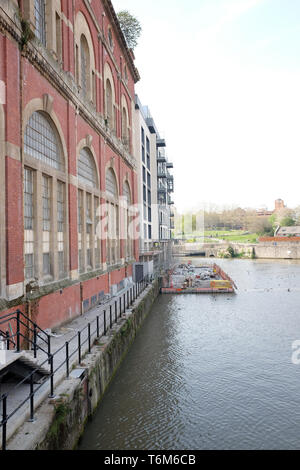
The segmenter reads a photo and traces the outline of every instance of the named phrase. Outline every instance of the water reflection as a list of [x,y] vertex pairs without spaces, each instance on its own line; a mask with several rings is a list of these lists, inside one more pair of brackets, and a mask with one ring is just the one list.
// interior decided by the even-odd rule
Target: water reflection
[[[157,300],[113,382],[93,420],[88,426],[79,449],[152,449],[269,449],[300,448],[298,436],[300,429],[300,367],[291,364],[292,342],[300,337],[299,291],[300,287],[300,263],[289,261],[275,262],[236,260],[218,260],[220,264],[236,282],[239,288],[238,295],[208,295],[162,296]],[[204,260],[193,259],[193,263],[200,263]]]

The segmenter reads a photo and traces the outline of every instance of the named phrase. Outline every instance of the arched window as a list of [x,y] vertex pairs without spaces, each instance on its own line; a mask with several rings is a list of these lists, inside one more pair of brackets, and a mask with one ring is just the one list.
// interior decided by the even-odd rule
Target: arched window
[[96,103],[96,71],[95,52],[94,45],[90,29],[86,19],[82,12],[78,12],[76,16],[74,31],[75,33],[75,62],[76,66],[75,75],[77,84],[80,85],[82,98],[86,100],[90,105],[91,103],[94,107]]
[[125,212],[124,223],[125,245],[125,258],[127,259],[131,259],[133,255],[133,241],[129,230],[130,226],[131,219],[130,218],[130,211],[132,203],[130,187],[127,181],[124,184],[123,189],[123,193],[125,200]]
[[111,83],[109,79],[107,79],[106,82],[106,117],[108,126],[112,129],[114,129],[114,122],[113,103],[113,96]]
[[121,136],[122,142],[127,151],[130,151],[130,124],[129,119],[128,104],[124,94],[122,94],[121,99],[121,111],[122,109],[121,116]]
[[130,188],[128,182],[126,182],[125,181],[123,190],[124,194],[127,204],[128,208],[131,204],[131,195]]
[[126,107],[123,107],[122,112],[122,141],[126,148],[130,147],[129,146],[128,131],[128,129],[127,112],[125,108]]
[[81,85],[83,96],[86,98],[90,96],[90,61],[88,44],[86,39],[84,35],[82,35],[80,41],[81,64]]
[[61,142],[53,122],[47,114],[41,111],[36,111],[31,116],[25,129],[24,138],[24,222],[25,280],[29,281],[35,278],[45,284],[66,277],[68,269],[67,256],[67,234],[66,177]]
[[110,167],[107,171],[106,176],[106,194],[113,198],[117,198],[118,196],[117,184],[115,176],[113,171]]
[[95,188],[97,187],[97,173],[96,168],[93,157],[90,152],[87,148],[83,148],[80,152],[78,162],[78,177],[80,181],[84,184],[88,185]]
[[61,7],[62,5],[62,0],[22,0],[22,2],[16,0],[12,0],[6,3],[20,4],[22,4],[22,18],[31,25],[34,25],[34,32],[37,39],[46,47],[53,57],[61,65],[63,57],[62,50],[62,30],[63,16]]
[[119,259],[120,252],[119,235],[119,211],[118,194],[118,190],[116,178],[113,170],[109,168],[106,173],[106,188],[107,210],[108,219],[107,240],[107,265],[113,265],[117,263]]
[[127,85],[128,81],[128,72],[126,64],[124,67],[124,79]]
[[113,37],[111,28],[108,28],[108,40],[110,48],[113,49]]
[[33,113],[26,128],[24,139],[24,151],[29,155],[40,160],[44,163],[60,171],[62,165],[60,149],[59,148],[57,137],[52,126],[49,121],[43,113],[38,111]]
[[46,45],[46,32],[45,11],[45,0],[34,0],[34,4],[35,26],[35,34],[36,36],[45,47]]
[[89,148],[85,147],[80,150],[78,160],[78,242],[79,270],[81,273],[95,269],[100,268],[100,240],[98,236],[97,224],[100,223],[99,218],[99,191],[97,170],[94,158]]

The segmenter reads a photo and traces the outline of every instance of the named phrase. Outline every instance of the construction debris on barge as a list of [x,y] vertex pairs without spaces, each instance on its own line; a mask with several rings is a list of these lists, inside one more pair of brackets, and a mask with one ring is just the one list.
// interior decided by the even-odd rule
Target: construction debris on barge
[[173,269],[169,271],[167,275],[163,280],[163,285],[161,289],[161,294],[176,294],[199,293],[235,293],[237,287],[233,280],[216,264],[210,265],[194,266],[190,261],[186,264],[182,264],[176,265]]

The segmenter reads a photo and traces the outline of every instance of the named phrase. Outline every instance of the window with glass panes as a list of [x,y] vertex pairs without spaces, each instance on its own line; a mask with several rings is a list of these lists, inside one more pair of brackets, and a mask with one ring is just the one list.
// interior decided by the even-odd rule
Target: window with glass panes
[[133,243],[132,239],[130,235],[130,219],[131,199],[131,195],[129,185],[126,181],[124,184],[123,191],[126,203],[124,222],[125,244],[125,254],[126,258],[131,258],[133,253],[133,247],[132,243]]
[[95,261],[95,268],[99,268],[101,263],[101,252],[100,225],[99,227],[100,221],[100,214],[99,199],[98,197],[94,197],[94,239]]
[[57,184],[57,229],[58,233],[57,234],[58,256],[58,271],[60,280],[63,276],[64,278],[65,274],[64,240],[65,234],[65,183],[58,181]]
[[100,241],[97,235],[97,209],[99,205],[99,195],[97,171],[94,158],[89,148],[85,147],[79,152],[78,165],[78,182],[79,186],[78,197],[78,224],[79,222],[78,230],[79,236],[78,240],[79,260],[79,266],[80,272],[89,271],[100,267]]
[[88,49],[88,45],[85,37],[82,34],[80,43],[81,55],[81,86],[82,92],[85,97],[87,97],[88,89],[89,70]]
[[49,121],[43,113],[38,111],[33,113],[29,120],[25,133],[24,140],[24,151],[29,155],[41,161],[49,166],[58,170],[61,170],[61,157],[56,136]]
[[114,123],[113,104],[113,97],[111,81],[108,78],[106,81],[106,95],[105,93],[106,101],[106,113],[107,125],[108,125],[110,129],[114,129]]
[[122,113],[122,139],[123,143],[127,148],[129,145],[129,138],[128,129],[127,114],[126,110],[123,106]]
[[35,240],[34,233],[34,187],[33,188],[34,182],[34,171],[28,168],[24,168],[24,232],[25,244],[24,248],[25,254],[25,279],[30,279],[34,278],[35,274],[34,265],[34,244]]
[[51,246],[50,248],[51,239],[50,241],[51,229],[51,186],[50,188],[51,181],[50,177],[43,175],[42,180],[42,185],[43,189],[42,193],[43,213],[43,240],[42,238],[43,244],[43,275],[47,276],[51,275],[51,259],[50,254]]
[[45,0],[34,0],[34,4],[35,24],[35,34],[36,36],[45,47],[46,45],[46,30],[45,9]]
[[119,215],[118,192],[116,178],[112,169],[110,167],[106,173],[106,185],[107,207],[108,220],[107,239],[107,264],[111,265],[116,263],[118,261],[120,253],[119,240]]
[[80,182],[86,185],[96,188],[97,184],[97,174],[95,166],[91,153],[88,148],[83,148],[80,152],[78,163],[78,178]]
[[[64,177],[63,161],[59,139],[58,135],[50,118],[45,112],[36,111],[31,116],[26,127],[24,135],[24,239],[25,265],[25,280],[29,280],[34,277],[45,283],[60,278],[65,270],[61,268],[67,262],[63,257],[66,241],[63,234],[66,217],[65,200],[65,183],[58,179],[58,174],[60,179]],[[57,205],[57,210],[54,210],[54,200]],[[57,233],[53,233],[53,229],[57,229]],[[58,245],[58,256],[56,255]]]
[[150,170],[150,142],[147,136],[146,138],[146,143],[147,159],[147,169]]
[[81,272],[84,270],[83,253],[82,245],[83,243],[83,236],[82,238],[83,232],[83,191],[79,190],[78,191],[78,246],[79,266],[79,272]]
[[142,153],[142,160],[145,164],[145,132],[143,127],[141,127],[141,137]]
[[92,217],[92,195],[87,193],[86,196],[86,257],[87,269],[92,269],[92,228],[93,224]]

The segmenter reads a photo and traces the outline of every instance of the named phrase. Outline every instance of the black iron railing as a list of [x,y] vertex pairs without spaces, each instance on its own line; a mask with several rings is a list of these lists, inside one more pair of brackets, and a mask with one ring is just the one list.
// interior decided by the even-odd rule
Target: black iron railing
[[[6,340],[7,348],[9,351],[12,345],[19,353],[21,350],[21,344],[22,338],[33,349],[35,359],[37,356],[37,351],[40,350],[44,352],[48,357],[51,353],[51,346],[50,335],[43,330],[34,322],[20,310],[16,311],[0,317],[0,326],[5,325],[10,327],[11,333],[8,329],[4,332],[0,330],[0,335]],[[25,333],[22,332],[22,327]],[[39,343],[40,343],[44,346],[42,347]]]
[[[91,352],[92,345],[102,336],[106,336],[107,332],[113,327],[127,310],[146,288],[152,279],[147,276],[141,281],[136,283],[111,304],[105,307],[103,311],[90,322],[57,350],[52,354],[49,345],[49,353],[46,360],[38,365],[34,370],[14,386],[11,390],[0,397],[0,404],[2,411],[2,419],[0,423],[0,430],[2,427],[2,450],[6,450],[7,442],[7,426],[10,419],[27,403],[29,403],[29,413],[31,423],[34,419],[35,407],[35,398],[38,391],[48,382],[49,386],[49,398],[54,398],[55,376],[64,366],[65,370],[64,377],[70,377],[70,367],[82,362],[83,354]],[[21,386],[29,383],[29,393],[17,407],[8,412],[8,401],[16,392]],[[35,383],[35,374],[40,371],[44,366],[49,368],[48,374],[40,384]],[[16,337],[16,343],[20,345],[20,336],[24,337],[19,330],[12,336]],[[61,352],[64,359],[55,365],[54,361]],[[72,361],[73,357],[77,355],[77,360]],[[45,351],[36,344],[35,347]],[[33,331],[40,329],[36,326]]]

